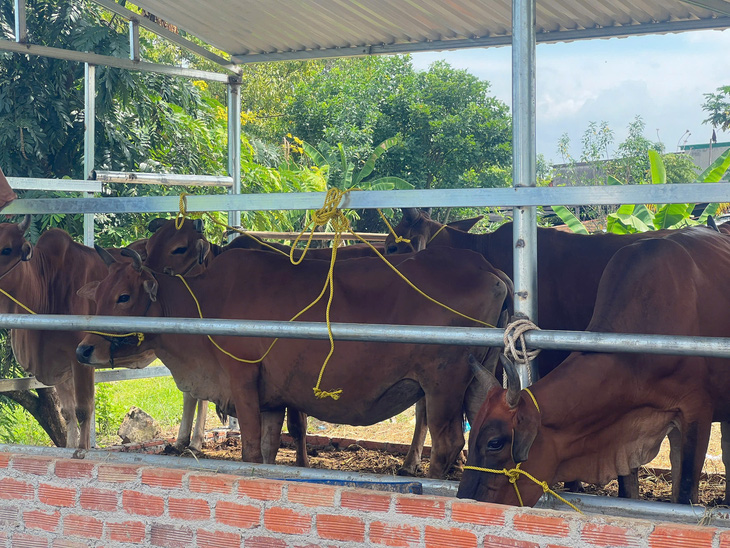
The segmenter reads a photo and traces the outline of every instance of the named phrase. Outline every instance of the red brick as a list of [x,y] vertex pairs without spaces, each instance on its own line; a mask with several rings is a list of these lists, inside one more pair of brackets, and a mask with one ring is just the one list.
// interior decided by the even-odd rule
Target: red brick
[[505,522],[505,514],[503,506],[479,503],[454,502],[452,505],[452,517],[453,521],[482,525],[504,526]]
[[426,526],[425,531],[425,543],[426,547],[438,547],[447,546],[457,548],[477,548],[477,538],[473,533],[456,528],[443,529],[430,526]]
[[244,541],[244,548],[287,548],[287,543],[283,540],[267,537],[253,537],[251,538],[246,538]]
[[254,480],[238,480],[238,493],[258,500],[277,500],[281,499],[283,486],[282,482],[269,480],[258,479]]
[[649,537],[649,547],[654,548],[703,548],[711,545],[716,529],[698,526],[682,525],[657,525]]
[[540,545],[537,543],[506,538],[495,535],[486,535],[483,542],[484,548],[539,548]]
[[527,513],[515,515],[513,519],[513,526],[515,530],[521,531],[542,536],[549,536],[564,537],[569,534],[569,524],[565,519],[549,516],[544,516]]
[[310,532],[312,519],[310,515],[306,514],[302,514],[289,509],[273,507],[264,510],[264,526],[271,531],[276,532],[292,534],[305,534]]
[[76,541],[63,538],[54,538],[52,544],[53,548],[88,548],[89,544],[83,541]]
[[719,548],[730,548],[730,531],[724,531],[720,533],[719,542]]
[[365,525],[362,519],[348,516],[319,514],[316,518],[317,531],[320,538],[343,541],[364,542],[365,534]]
[[32,485],[23,481],[20,481],[8,477],[0,479],[0,498],[8,500],[32,500],[34,497],[34,489]]
[[3,525],[12,527],[20,524],[20,509],[15,506],[6,506],[2,505],[0,508],[0,525]]
[[118,505],[118,493],[112,490],[89,488],[82,488],[79,497],[80,505],[83,509],[101,511],[112,511],[117,509]]
[[420,530],[416,527],[405,525],[398,525],[382,522],[371,522],[369,529],[369,540],[373,543],[396,547],[406,547],[418,544],[420,540]]
[[57,477],[66,479],[91,478],[93,477],[94,465],[93,463],[76,460],[61,460],[56,462],[55,467],[55,473]]
[[205,520],[210,519],[211,513],[209,503],[203,499],[185,498],[174,498],[170,497],[168,501],[168,512],[170,517],[187,520]]
[[54,461],[50,458],[36,457],[29,457],[15,456],[12,460],[12,468],[21,472],[36,475],[48,475],[51,463]]
[[363,492],[359,490],[346,490],[341,493],[340,507],[354,509],[359,511],[380,512],[388,512],[391,500],[391,495],[368,493]]
[[324,506],[333,507],[336,490],[331,487],[314,485],[303,483],[296,483],[292,482],[288,484],[288,500],[293,503],[302,504],[309,507]]
[[197,546],[200,548],[240,548],[241,544],[241,535],[239,534],[216,531],[210,531],[202,529],[197,530]]
[[358,440],[357,443],[360,446],[365,449],[371,450],[375,450],[384,451],[386,445],[382,442],[370,440]]
[[189,487],[190,491],[200,493],[211,493],[232,494],[235,482],[235,478],[231,476],[197,475],[191,475],[189,478]]
[[396,512],[400,514],[408,514],[416,517],[444,519],[445,515],[445,501],[415,496],[408,497],[404,496],[396,498]]
[[76,494],[76,490],[72,488],[59,487],[47,484],[40,484],[38,491],[38,496],[40,501],[48,505],[64,507],[71,507],[75,505]]
[[116,483],[136,481],[141,467],[139,466],[125,465],[111,465],[103,464],[98,467],[97,477],[99,481]]
[[144,523],[133,521],[125,521],[127,522],[108,523],[106,525],[109,537],[109,540],[118,542],[142,544],[145,539],[146,528]]
[[150,486],[168,488],[182,488],[182,481],[186,472],[182,470],[163,469],[153,468],[147,468],[142,470],[141,475],[141,479],[142,483]]
[[45,538],[30,534],[17,533],[12,535],[10,545],[14,548],[47,548],[49,545],[49,541]]
[[60,512],[45,512],[35,510],[31,511],[23,512],[23,521],[26,527],[30,529],[40,529],[48,532],[52,532],[56,530],[60,521]]
[[152,516],[161,516],[164,511],[164,500],[160,497],[150,495],[146,495],[135,491],[125,490],[122,496],[122,504],[125,511],[132,514]]
[[629,547],[640,546],[641,542],[639,538],[635,535],[630,533],[626,528],[605,524],[586,523],[583,527],[581,533],[581,541],[598,546],[616,546]]
[[193,546],[193,532],[186,528],[168,525],[152,524],[150,534],[150,543],[155,546],[160,546],[170,548],[178,548],[184,546]]
[[320,447],[325,447],[331,444],[331,440],[328,436],[307,435],[306,442],[310,445]]
[[89,516],[71,515],[65,515],[63,521],[63,529],[64,535],[71,536],[75,536],[87,538],[100,539],[103,533],[103,522],[95,518]]
[[10,454],[4,453],[0,453],[0,468],[8,468],[9,466],[10,458]]
[[345,449],[349,446],[357,443],[357,440],[350,438],[331,438],[331,444],[341,449]]
[[215,517],[217,522],[228,525],[240,528],[249,528],[259,526],[261,518],[261,509],[255,506],[245,505],[225,501],[221,501],[216,504],[215,511]]

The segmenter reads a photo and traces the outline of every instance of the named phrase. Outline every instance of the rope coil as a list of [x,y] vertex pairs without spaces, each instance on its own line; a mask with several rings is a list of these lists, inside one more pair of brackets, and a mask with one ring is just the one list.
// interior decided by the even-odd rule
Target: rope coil
[[[538,326],[526,318],[514,319],[506,326],[503,338],[504,350],[504,355],[512,361],[527,364],[539,355],[541,349],[536,349],[528,350],[524,336],[526,332],[533,330],[541,330]],[[532,383],[530,368],[528,368],[528,383]]]

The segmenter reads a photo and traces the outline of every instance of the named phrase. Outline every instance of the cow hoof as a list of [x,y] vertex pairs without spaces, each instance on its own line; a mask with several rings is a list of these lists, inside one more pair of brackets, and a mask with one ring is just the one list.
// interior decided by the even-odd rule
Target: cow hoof
[[408,468],[402,467],[397,470],[397,476],[404,476],[415,477],[423,472],[422,466],[416,466],[415,470]]

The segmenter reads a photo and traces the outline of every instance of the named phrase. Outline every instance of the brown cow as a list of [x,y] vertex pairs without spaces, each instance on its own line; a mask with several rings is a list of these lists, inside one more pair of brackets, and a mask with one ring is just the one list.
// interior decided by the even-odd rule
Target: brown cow
[[[107,268],[94,250],[75,242],[62,230],[52,229],[43,233],[34,247],[23,237],[30,224],[30,216],[26,216],[20,224],[0,223],[0,287],[33,311],[40,314],[93,314],[93,305],[76,294],[77,290],[89,281],[103,279],[107,274]],[[67,447],[89,448],[91,421],[94,403],[94,375],[92,370],[77,363],[74,350],[85,334],[78,332],[23,330],[11,330],[11,343],[17,362],[44,384],[57,387],[62,413],[68,428]],[[26,313],[28,312],[4,295],[0,295],[0,310],[4,313]],[[150,351],[134,359],[142,361],[151,361],[155,356]]]
[[[538,479],[550,483],[580,479],[601,484],[653,459],[670,429],[681,439],[681,455],[675,469],[681,470],[680,480],[673,482],[673,500],[684,503],[695,502],[712,421],[730,420],[730,359],[701,357],[574,352],[556,369],[530,387],[540,411],[530,397],[513,382],[507,391],[491,376],[484,374],[480,392],[469,404],[477,418],[470,433],[468,465],[493,469],[512,468],[516,462]],[[599,286],[595,309],[587,330],[601,332],[730,337],[730,296],[726,289],[726,272],[730,271],[730,238],[700,227],[674,232],[662,238],[641,240],[619,250],[607,265]],[[505,476],[466,469],[457,496],[487,501],[517,504],[515,490]],[[543,492],[542,488],[524,479],[517,482],[525,504],[533,505]]]
[[[430,476],[441,477],[462,448],[462,402],[472,374],[465,362],[469,347],[347,342],[338,342],[323,379],[324,386],[343,389],[340,400],[316,398],[312,390],[329,347],[328,341],[281,339],[261,363],[253,366],[235,361],[212,346],[207,338],[199,336],[149,335],[142,346],[154,350],[169,365],[179,386],[199,398],[213,400],[227,412],[235,411],[242,429],[242,456],[245,461],[262,462],[261,414],[291,406],[326,421],[358,425],[374,424],[400,412],[425,396],[433,442]],[[208,318],[288,320],[318,296],[329,265],[323,261],[309,261],[294,267],[286,257],[256,251],[234,250],[219,256],[204,273],[188,281]],[[418,295],[377,258],[361,258],[344,261],[335,270],[335,293],[331,314],[332,322],[376,323],[472,326],[476,324],[453,314]],[[508,292],[502,273],[495,270],[479,254],[442,248],[401,260],[398,269],[424,291],[461,312],[495,325]],[[179,280],[117,263],[104,281],[87,285],[80,293],[95,298],[98,314],[131,316],[198,317],[194,302]],[[271,341],[259,338],[218,337],[217,342],[234,355],[248,360],[262,357]],[[89,334],[76,352],[82,361],[99,367],[110,363],[110,342]],[[325,315],[322,301],[299,318],[303,321],[321,321]]]

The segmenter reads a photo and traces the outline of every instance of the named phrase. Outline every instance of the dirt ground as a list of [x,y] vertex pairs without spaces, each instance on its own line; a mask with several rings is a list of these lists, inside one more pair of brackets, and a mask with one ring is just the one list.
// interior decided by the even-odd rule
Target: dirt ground
[[[314,468],[354,471],[395,475],[405,456],[367,449],[354,445],[346,448],[310,449],[310,466]],[[312,418],[309,419],[308,433],[323,436],[379,441],[387,441],[410,444],[415,419],[412,409],[387,421],[368,427],[355,427],[325,423]],[[715,506],[721,504],[725,487],[725,479],[721,456],[719,424],[714,424],[700,488],[700,504]],[[640,487],[642,499],[669,502],[671,493],[671,482],[668,443],[666,439],[658,456],[640,471]],[[231,438],[221,443],[207,443],[203,451],[205,458],[232,460],[240,460],[240,444],[238,439]],[[586,486],[586,492],[616,497],[618,492],[617,482],[613,481],[605,486]],[[294,465],[295,455],[293,449],[281,448],[277,458],[277,464]],[[423,459],[423,478],[428,470],[428,459]],[[449,479],[459,480],[461,471],[454,471]]]

